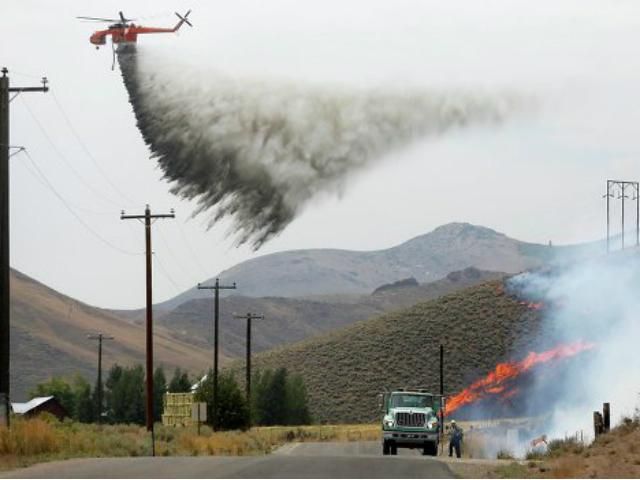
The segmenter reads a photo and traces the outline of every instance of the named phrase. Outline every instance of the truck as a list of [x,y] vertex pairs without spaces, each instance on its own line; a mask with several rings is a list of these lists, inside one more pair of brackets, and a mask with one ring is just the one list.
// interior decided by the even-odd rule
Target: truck
[[397,455],[397,448],[421,449],[423,455],[437,456],[441,426],[438,420],[438,415],[442,408],[442,396],[429,393],[426,389],[415,389],[400,388],[379,395],[379,408],[383,412],[382,423],[382,455]]

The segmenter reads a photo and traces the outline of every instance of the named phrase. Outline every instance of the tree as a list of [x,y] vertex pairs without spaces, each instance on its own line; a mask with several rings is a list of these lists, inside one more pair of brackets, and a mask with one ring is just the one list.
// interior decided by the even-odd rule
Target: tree
[[187,393],[191,391],[191,385],[192,385],[187,372],[182,372],[180,368],[176,368],[173,376],[169,384],[169,392],[174,393]]
[[72,390],[74,398],[74,409],[72,413],[72,417],[79,422],[88,423],[94,422],[96,418],[96,411],[94,401],[92,395],[91,386],[85,378],[78,374],[76,374],[72,381]]
[[85,423],[93,422],[95,419],[91,387],[87,380],[78,373],[70,381],[61,377],[53,377],[47,382],[39,384],[30,394],[33,397],[54,396],[67,412],[70,417],[77,421]]
[[145,407],[144,403],[145,393],[145,378],[144,371],[141,365],[137,365],[130,367],[122,367],[118,365],[114,365],[109,372],[106,384],[106,392],[108,419],[112,422],[119,423],[133,423],[144,424],[145,420]]
[[75,408],[75,398],[70,384],[63,377],[52,377],[49,381],[37,385],[30,393],[30,397],[39,397],[54,396],[69,415],[73,415]]
[[154,421],[160,421],[162,417],[164,402],[164,395],[167,391],[167,384],[165,375],[164,371],[162,367],[157,367],[154,373],[153,388],[154,386]]
[[269,370],[255,372],[252,382],[252,418],[255,424],[262,425],[298,425],[311,423],[311,417],[309,411],[307,394],[303,379],[300,375],[289,376],[286,368],[281,368],[275,371]]
[[287,372],[285,368],[278,368],[264,384],[263,389],[256,400],[259,423],[266,426],[277,425],[287,425],[287,395],[286,391],[287,377]]
[[[244,429],[248,427],[249,413],[249,409],[246,400],[233,375],[229,372],[221,372],[218,378],[218,417],[217,428],[221,430]],[[208,423],[212,425],[213,419],[213,373],[209,370],[206,380],[199,385],[195,397],[196,401],[203,401],[207,403],[207,413]]]
[[287,386],[287,425],[306,425],[311,423],[311,417],[308,406],[308,401],[306,388],[302,376],[298,375],[293,375],[288,379]]

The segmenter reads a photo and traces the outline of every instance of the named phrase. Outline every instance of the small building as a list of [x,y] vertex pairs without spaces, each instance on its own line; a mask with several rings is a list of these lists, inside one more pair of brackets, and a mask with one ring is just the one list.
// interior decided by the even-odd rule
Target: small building
[[54,396],[49,396],[47,397],[36,397],[25,403],[13,403],[11,404],[14,414],[26,417],[33,417],[43,412],[50,413],[60,420],[61,420],[70,415],[66,410]]

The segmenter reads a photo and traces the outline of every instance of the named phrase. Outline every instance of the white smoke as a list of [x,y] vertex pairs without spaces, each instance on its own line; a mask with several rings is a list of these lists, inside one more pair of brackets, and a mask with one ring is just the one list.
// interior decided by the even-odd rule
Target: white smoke
[[[468,125],[495,124],[522,107],[522,99],[502,92],[492,93],[453,91],[404,91],[400,89],[379,89],[371,91],[354,91],[337,88],[323,88],[272,80],[232,78],[219,73],[172,66],[146,49],[118,57],[141,132],[176,194],[199,202],[199,212],[212,212],[211,224],[225,216],[231,216],[240,243],[250,241],[256,247],[283,230],[310,200],[322,191],[335,192],[343,188],[348,176],[391,152],[419,138],[439,136],[452,129]],[[438,159],[424,159],[434,163]]]
[[597,348],[583,353],[572,362],[572,367],[558,384],[540,389],[547,392],[553,387],[555,400],[530,398],[531,402],[548,405],[551,421],[545,427],[545,432],[551,437],[560,438],[580,432],[586,440],[593,437],[593,410],[602,411],[603,402],[611,402],[612,423],[618,423],[622,417],[633,415],[638,404],[640,389],[640,356],[637,349],[640,344],[640,251],[635,249],[561,267],[559,271],[526,273],[511,279],[511,286],[520,289],[526,296],[543,300],[546,306],[540,343],[547,345],[583,340],[595,343]]

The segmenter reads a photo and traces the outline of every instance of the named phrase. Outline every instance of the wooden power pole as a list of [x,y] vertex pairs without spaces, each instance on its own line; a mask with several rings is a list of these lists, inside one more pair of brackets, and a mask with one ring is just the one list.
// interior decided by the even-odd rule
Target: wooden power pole
[[219,290],[224,289],[236,289],[236,283],[226,286],[222,284],[221,286],[217,277],[213,286],[202,285],[198,282],[197,289],[203,289],[214,290],[214,328],[213,326],[214,344],[213,373],[213,402],[212,411],[213,415],[212,422],[215,431],[217,428],[218,395],[219,348]]
[[172,208],[170,214],[151,214],[149,205],[146,205],[145,211],[143,215],[127,215],[122,210],[121,217],[122,220],[133,219],[140,220],[144,220],[145,230],[145,242],[146,248],[145,252],[146,262],[146,424],[147,430],[151,432],[152,436],[152,454],[155,455],[155,449],[153,435],[154,425],[153,398],[153,327],[152,284],[152,263],[151,230],[152,220],[168,218],[175,218],[175,214]]
[[246,400],[250,411],[251,399],[251,344],[252,324],[252,320],[264,319],[264,316],[258,314],[248,313],[245,315],[234,315],[234,318],[240,319],[244,319],[247,321],[246,328],[246,382],[245,386],[246,390]]
[[98,340],[98,363],[97,384],[96,388],[97,400],[97,419],[98,423],[102,423],[103,397],[102,368],[102,346],[103,340],[112,340],[115,338],[112,336],[106,335],[102,333],[95,334],[91,334],[87,335],[87,338],[93,340]]
[[[47,79],[43,78],[41,87],[10,87],[8,71],[5,66],[1,71],[0,84],[0,424],[9,428],[10,416],[10,279],[10,255],[9,242],[10,238],[9,203],[10,171],[9,167],[10,135],[10,103],[19,93],[34,92],[45,92],[49,91]],[[14,97],[10,97],[10,93],[14,93]]]

